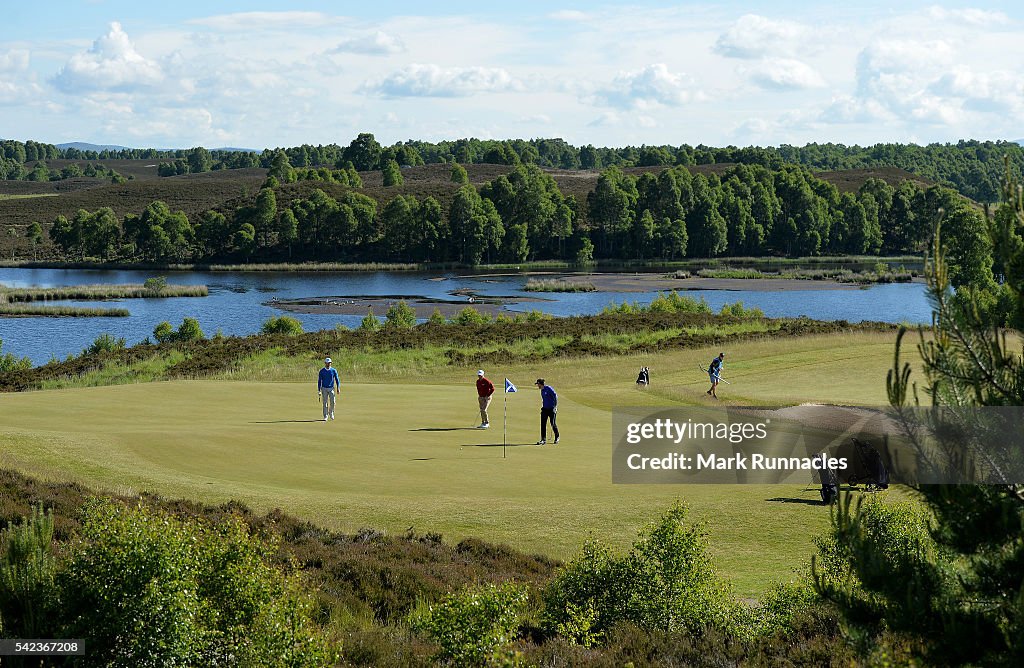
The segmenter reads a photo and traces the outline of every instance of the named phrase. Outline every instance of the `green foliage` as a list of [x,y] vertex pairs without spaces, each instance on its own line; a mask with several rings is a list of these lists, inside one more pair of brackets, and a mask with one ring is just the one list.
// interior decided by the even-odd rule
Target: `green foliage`
[[3,340],[0,338],[0,373],[4,373],[30,369],[32,365],[31,359],[27,357],[19,358],[12,353],[3,353]]
[[721,315],[734,317],[742,319],[764,318],[765,316],[762,310],[758,307],[745,308],[742,301],[731,304],[724,304],[720,312]]
[[83,355],[91,355],[120,351],[126,349],[126,341],[123,337],[119,338],[107,333],[102,333],[96,337],[91,345],[83,350]]
[[404,183],[404,179],[397,161],[390,160],[382,166],[382,175],[383,185],[386,187],[400,186]]
[[680,295],[677,291],[672,291],[667,294],[659,293],[657,297],[651,301],[646,310],[650,312],[679,313],[711,313],[710,307],[702,297],[699,301],[686,295]]
[[4,620],[4,634],[8,637],[20,637],[24,638],[43,637],[49,629],[46,625],[55,600],[54,581],[57,563],[52,547],[54,527],[52,512],[43,512],[42,507],[37,505],[32,507],[30,516],[0,532],[0,619]]
[[476,310],[471,305],[460,310],[456,316],[452,319],[452,323],[463,326],[480,325],[486,324],[491,321],[489,316]]
[[385,316],[386,319],[384,325],[385,329],[410,329],[416,325],[416,314],[414,309],[407,304],[404,300],[400,300],[389,308]]
[[435,307],[428,319],[427,322],[436,325],[443,325],[446,323],[446,319],[438,307]]
[[441,648],[435,658],[441,661],[449,661],[459,666],[477,666],[492,665],[499,656],[498,651],[513,640],[528,598],[526,588],[510,581],[499,585],[491,584],[468,588],[451,594],[436,605],[432,606],[424,617],[414,621],[415,625]]
[[168,321],[163,321],[154,327],[153,333],[154,339],[159,343],[169,342],[173,340],[174,332],[173,326]]
[[290,336],[294,336],[303,333],[303,327],[301,321],[292,317],[283,315],[276,317],[272,316],[265,321],[261,328],[261,333],[266,334],[282,334]]
[[148,296],[155,297],[162,296],[167,288],[167,280],[166,276],[158,276],[145,279],[143,286]]
[[575,264],[579,266],[587,266],[593,264],[594,260],[594,246],[592,242],[588,237],[584,237],[581,243],[581,248],[577,251],[575,259]]
[[686,524],[686,507],[677,503],[660,520],[643,531],[628,554],[616,555],[595,541],[587,541],[581,554],[564,568],[544,590],[544,626],[550,630],[567,629],[577,634],[576,641],[591,640],[626,621],[648,631],[684,629],[698,631],[708,626],[734,631],[739,607],[732,599],[728,587],[716,574],[707,551],[707,539],[702,526]]
[[372,307],[370,307],[367,312],[356,331],[373,332],[380,330],[382,326],[380,320],[374,315]]
[[456,162],[453,162],[450,172],[450,181],[457,184],[462,185],[469,183],[468,175],[466,170],[463,166]]
[[[820,563],[816,568],[818,590],[837,604],[850,628],[862,634],[886,628],[913,640],[913,654],[936,664],[1017,665],[1024,661],[1024,498],[1018,480],[1005,478],[1006,465],[1019,466],[1019,445],[995,440],[982,419],[965,428],[964,416],[985,406],[1024,406],[1024,365],[1021,354],[1021,330],[992,327],[973,301],[956,298],[952,288],[953,277],[967,274],[988,268],[974,251],[987,244],[995,250],[994,265],[1005,269],[1009,313],[1024,309],[1024,283],[1018,269],[1024,265],[1024,211],[1017,186],[1008,173],[1004,199],[1009,204],[989,224],[988,239],[980,239],[973,211],[959,218],[969,229],[951,232],[963,238],[947,245],[943,238],[944,221],[936,223],[932,257],[925,270],[933,312],[932,327],[920,330],[919,354],[925,382],[912,382],[912,367],[900,358],[904,329],[898,335],[894,364],[886,382],[889,398],[904,434],[922,455],[917,463],[957,480],[965,461],[974,460],[977,474],[993,484],[919,485],[914,488],[922,506],[843,503],[836,513],[831,537],[819,543]],[[922,411],[924,425],[908,417],[905,409],[920,404],[922,395],[941,410]],[[932,434],[935,441],[927,445],[921,442],[921,433]]]
[[242,523],[230,518],[211,528],[194,522],[180,522],[141,507],[133,509],[109,502],[95,501],[83,508],[82,539],[56,578],[60,592],[60,632],[90,639],[89,665],[128,666],[151,665],[214,665],[233,658],[243,665],[294,666],[319,666],[330,660],[330,650],[310,620],[308,606],[297,596],[288,580],[265,562],[270,549],[251,536]]

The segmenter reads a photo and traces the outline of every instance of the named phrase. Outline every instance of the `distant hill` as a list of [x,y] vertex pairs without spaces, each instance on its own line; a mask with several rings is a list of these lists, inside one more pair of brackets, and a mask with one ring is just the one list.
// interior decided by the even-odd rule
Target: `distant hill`
[[235,152],[250,153],[262,153],[261,149],[244,148],[234,147],[220,147],[211,149],[208,150],[215,151]]
[[120,150],[129,149],[129,147],[118,145],[99,145],[83,142],[69,142],[55,145],[62,150],[73,148],[84,151],[89,151]]

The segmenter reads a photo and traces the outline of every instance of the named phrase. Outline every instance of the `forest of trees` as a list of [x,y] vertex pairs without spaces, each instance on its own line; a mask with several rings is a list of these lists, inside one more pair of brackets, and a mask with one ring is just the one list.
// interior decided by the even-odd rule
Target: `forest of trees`
[[[359,191],[362,179],[352,166],[342,169],[293,168],[283,150],[274,155],[265,185],[249,204],[233,210],[207,211],[195,220],[156,201],[139,214],[118,219],[110,207],[55,219],[49,236],[67,258],[159,262],[214,260],[268,261],[291,260],[442,262],[466,264],[539,260],[588,261],[592,259],[672,260],[690,257],[899,253],[920,251],[927,242],[938,211],[982,219],[969,202],[948,188],[904,182],[895,188],[878,179],[868,179],[857,192],[842,193],[832,184],[816,178],[809,170],[791,165],[774,170],[758,165],[737,165],[718,177],[675,167],[635,177],[614,166],[604,170],[584,203],[563,195],[552,175],[534,165],[520,165],[478,188],[466,182],[463,168],[454,164],[451,179],[460,185],[449,198],[402,193],[397,181],[384,188],[397,190],[391,198],[374,198]],[[322,187],[284,187],[299,181],[323,183]]]
[[36,162],[55,159],[84,160],[140,159],[159,160],[159,175],[169,176],[223,169],[270,167],[275,155],[282,149],[294,168],[344,168],[349,162],[358,171],[380,170],[393,160],[399,167],[443,163],[535,164],[541,167],[567,169],[601,169],[612,166],[682,166],[712,164],[746,164],[778,169],[787,164],[801,165],[812,170],[835,170],[893,166],[955,189],[971,199],[984,203],[997,201],[1004,172],[1004,158],[1009,159],[1011,176],[1019,176],[1024,168],[1024,147],[1012,141],[961,141],[955,144],[879,144],[867,147],[812,143],[804,146],[754,147],[664,146],[616,147],[573,146],[561,139],[501,140],[462,139],[435,143],[410,140],[383,147],[371,133],[361,133],[347,145],[308,145],[255,152],[207,149],[202,147],[175,150],[137,149],[87,151],[76,148],[59,149],[51,143],[0,141],[0,179],[28,179]]

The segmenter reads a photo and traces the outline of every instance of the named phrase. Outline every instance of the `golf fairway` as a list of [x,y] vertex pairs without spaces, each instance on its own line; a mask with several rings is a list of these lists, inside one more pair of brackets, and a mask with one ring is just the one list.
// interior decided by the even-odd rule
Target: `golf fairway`
[[[537,447],[540,400],[531,382],[539,373],[523,366],[488,374],[498,389],[490,410],[492,429],[472,429],[479,420],[474,389],[475,370],[450,370],[433,378],[390,379],[387,383],[347,382],[344,370],[336,422],[321,422],[313,366],[309,382],[178,381],[0,395],[0,465],[51,480],[80,482],[96,490],[128,494],[144,491],[214,503],[237,499],[262,512],[277,507],[321,525],[348,532],[371,526],[393,533],[439,531],[448,542],[470,537],[509,544],[523,551],[570,559],[590,535],[619,548],[629,544],[638,530],[679,498],[691,507],[691,519],[705,523],[717,565],[743,595],[753,595],[809,563],[813,537],[829,526],[829,510],[816,504],[818,493],[809,476],[805,486],[617,485],[611,484],[611,405],[702,403],[706,383],[694,369],[711,351],[687,350],[659,354],[652,367],[652,388],[638,390],[632,380],[644,357],[559,360],[545,365],[545,375],[558,392],[561,444]],[[720,389],[723,398],[767,405],[805,401],[875,404],[884,402],[884,375],[892,353],[892,335],[876,334],[782,342],[759,341],[733,346],[725,368],[735,385]],[[508,448],[502,448],[503,374],[512,378],[521,391],[508,395]]]

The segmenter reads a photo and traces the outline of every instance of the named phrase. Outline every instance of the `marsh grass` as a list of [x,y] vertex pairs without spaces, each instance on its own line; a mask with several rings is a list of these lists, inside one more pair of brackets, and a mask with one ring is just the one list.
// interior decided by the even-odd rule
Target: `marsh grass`
[[128,309],[120,308],[96,308],[60,306],[0,304],[0,316],[23,317],[126,317],[131,314]]
[[562,293],[591,292],[596,291],[596,286],[592,283],[588,281],[569,280],[559,279],[529,279],[524,286],[523,290],[529,292],[555,292]]
[[69,300],[95,300],[141,298],[191,297],[206,297],[209,292],[206,285],[167,285],[157,291],[140,284],[106,285],[93,285],[67,286],[51,288],[0,288],[0,304],[22,302]]

